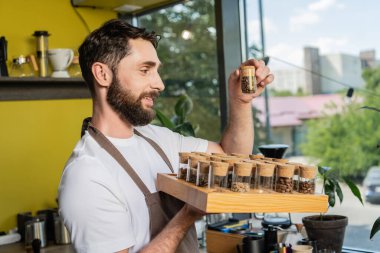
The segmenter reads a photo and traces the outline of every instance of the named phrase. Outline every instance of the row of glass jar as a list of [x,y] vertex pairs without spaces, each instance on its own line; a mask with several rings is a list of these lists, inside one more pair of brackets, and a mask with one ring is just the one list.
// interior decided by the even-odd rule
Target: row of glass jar
[[281,162],[261,156],[251,155],[247,159],[246,155],[235,155],[229,156],[225,154],[216,154],[210,155],[206,153],[180,153],[180,160],[178,174],[178,178],[194,184],[201,187],[215,188],[220,190],[227,189],[236,192],[247,192],[252,189],[258,192],[273,191],[284,193],[292,193],[293,191],[307,194],[311,194],[315,193],[315,182],[316,170],[314,166],[310,166],[297,163],[285,163],[285,159]]

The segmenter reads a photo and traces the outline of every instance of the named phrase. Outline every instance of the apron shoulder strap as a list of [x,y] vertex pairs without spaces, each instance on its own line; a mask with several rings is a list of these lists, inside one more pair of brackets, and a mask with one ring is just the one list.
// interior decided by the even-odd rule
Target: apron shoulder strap
[[101,132],[90,124],[89,123],[88,128],[89,134],[95,139],[97,143],[111,155],[124,169],[129,175],[146,197],[150,194],[150,191],[140,178],[135,171],[120,152]]
[[174,172],[174,170],[171,163],[170,162],[167,156],[160,146],[155,142],[151,139],[143,135],[138,131],[135,128],[134,130],[135,134],[136,134],[144,139],[152,146],[165,162],[173,174]]

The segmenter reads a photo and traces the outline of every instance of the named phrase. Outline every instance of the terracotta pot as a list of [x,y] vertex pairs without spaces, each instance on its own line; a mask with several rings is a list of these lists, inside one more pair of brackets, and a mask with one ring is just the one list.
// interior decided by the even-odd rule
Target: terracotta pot
[[345,230],[348,223],[348,219],[346,216],[334,215],[323,215],[321,220],[321,215],[315,215],[313,216],[308,216],[303,218],[302,221],[305,227],[309,240],[317,241],[317,246],[318,250],[327,249],[329,248],[334,250],[337,253],[341,253],[345,234]]

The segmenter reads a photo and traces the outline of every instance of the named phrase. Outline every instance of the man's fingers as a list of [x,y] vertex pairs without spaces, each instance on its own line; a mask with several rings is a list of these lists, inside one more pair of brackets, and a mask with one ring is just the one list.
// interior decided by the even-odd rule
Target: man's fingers
[[273,82],[274,78],[274,75],[273,74],[269,74],[264,80],[259,82],[258,85],[264,87],[270,83]]

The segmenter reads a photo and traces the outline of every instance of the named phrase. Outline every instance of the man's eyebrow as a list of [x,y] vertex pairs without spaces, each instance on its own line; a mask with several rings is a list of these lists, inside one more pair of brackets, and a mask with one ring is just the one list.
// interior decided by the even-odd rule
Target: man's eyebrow
[[[147,65],[151,67],[155,67],[157,64],[157,62],[151,61],[146,61],[141,64],[142,65]],[[162,64],[160,61],[158,64],[158,68],[159,68],[163,65]]]

